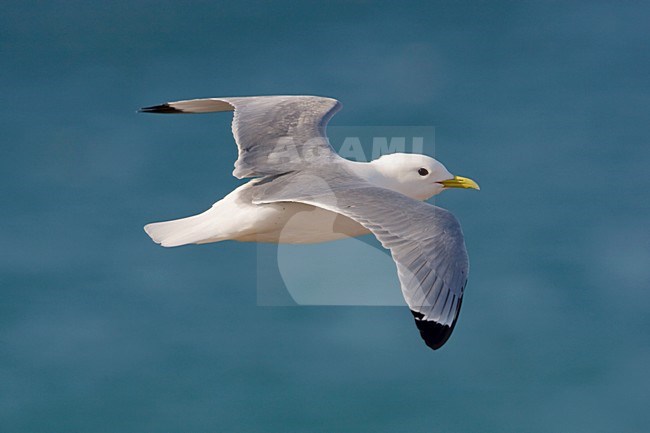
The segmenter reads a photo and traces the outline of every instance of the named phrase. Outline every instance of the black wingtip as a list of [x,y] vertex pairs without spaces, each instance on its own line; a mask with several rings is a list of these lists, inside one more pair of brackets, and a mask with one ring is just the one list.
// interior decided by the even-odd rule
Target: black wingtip
[[447,341],[451,335],[455,326],[455,322],[450,326],[441,324],[434,321],[424,320],[424,314],[410,310],[414,317],[416,325],[422,338],[427,346],[434,350],[441,348]]
[[158,113],[169,114],[184,113],[183,111],[175,108],[166,103],[164,104],[141,108],[138,112],[145,113]]

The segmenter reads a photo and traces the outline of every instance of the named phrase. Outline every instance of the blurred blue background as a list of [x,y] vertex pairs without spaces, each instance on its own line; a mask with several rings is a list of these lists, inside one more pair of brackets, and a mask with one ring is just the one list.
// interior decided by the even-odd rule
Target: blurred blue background
[[[2,432],[320,432],[343,431],[366,432],[646,432],[650,421],[650,323],[649,76],[650,8],[647,2],[326,2],[23,2],[3,2],[0,17],[1,173],[0,424]],[[436,203],[452,210],[463,224],[473,267],[460,321],[448,345],[435,353],[423,345],[406,307],[257,307],[254,244],[224,243],[167,250],[154,245],[141,229],[144,223],[200,212],[242,182],[229,176],[237,153],[229,129],[230,115],[158,116],[135,114],[137,108],[180,98],[260,94],[313,94],[337,97],[345,105],[331,125],[435,125],[437,157],[453,171],[480,181],[482,192],[446,192]]]

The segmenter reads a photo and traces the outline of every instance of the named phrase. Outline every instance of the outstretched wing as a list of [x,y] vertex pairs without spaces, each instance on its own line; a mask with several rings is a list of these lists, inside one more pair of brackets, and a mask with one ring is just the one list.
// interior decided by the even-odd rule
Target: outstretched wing
[[258,177],[289,172],[295,167],[304,168],[306,164],[316,163],[322,159],[338,157],[329,144],[325,131],[328,120],[342,107],[336,99],[312,96],[259,96],[257,97],[235,97],[200,99],[172,102],[150,107],[142,108],[141,112],[156,113],[202,113],[228,111],[235,111],[232,129],[239,151],[233,174],[236,178]]
[[389,248],[396,265],[403,295],[415,318],[416,324],[425,343],[433,349],[438,349],[448,340],[456,324],[468,275],[469,264],[462,231],[456,218],[449,212],[439,207],[415,200],[396,192],[372,185],[342,170],[318,170],[308,173],[293,173],[260,182],[255,188],[255,201],[259,203],[282,201],[302,202],[341,214],[355,220],[371,231],[385,248]]

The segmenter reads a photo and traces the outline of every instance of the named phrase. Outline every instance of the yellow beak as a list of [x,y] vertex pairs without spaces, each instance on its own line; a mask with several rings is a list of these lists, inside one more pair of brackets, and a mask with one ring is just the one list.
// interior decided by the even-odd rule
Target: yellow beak
[[452,179],[446,180],[438,182],[447,188],[456,188],[473,189],[480,190],[479,185],[473,180],[468,178],[457,176]]

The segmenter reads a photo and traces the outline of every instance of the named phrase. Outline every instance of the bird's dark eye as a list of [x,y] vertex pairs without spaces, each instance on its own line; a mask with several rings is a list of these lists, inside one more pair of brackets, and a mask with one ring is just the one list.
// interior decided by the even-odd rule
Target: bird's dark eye
[[420,168],[418,171],[418,174],[422,176],[426,176],[430,173],[429,172],[428,170],[424,168]]

